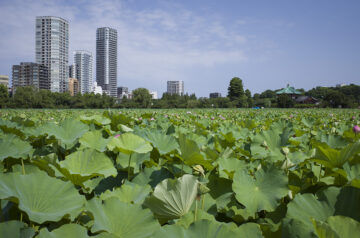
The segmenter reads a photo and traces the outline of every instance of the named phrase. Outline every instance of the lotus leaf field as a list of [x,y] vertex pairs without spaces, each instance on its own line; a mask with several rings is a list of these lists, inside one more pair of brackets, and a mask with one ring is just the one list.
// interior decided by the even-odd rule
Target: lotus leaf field
[[221,110],[1,110],[0,129],[0,237],[19,238],[42,237],[61,238],[83,238],[87,237],[106,238],[169,238],[288,237],[352,238],[360,235],[360,134],[356,128],[360,123],[360,110],[327,110],[228,109]]

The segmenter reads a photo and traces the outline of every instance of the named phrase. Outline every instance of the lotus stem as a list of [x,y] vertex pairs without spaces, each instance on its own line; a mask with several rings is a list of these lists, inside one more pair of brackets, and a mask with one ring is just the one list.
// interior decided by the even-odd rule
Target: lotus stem
[[132,154],[130,154],[128,166],[128,181],[130,181],[130,168],[131,158]]
[[205,197],[206,196],[202,195],[202,202],[201,209],[204,210],[204,203]]
[[25,169],[23,160],[21,157],[22,171],[23,175],[25,175]]
[[322,165],[321,163],[320,167],[319,176],[318,175],[319,179],[319,183],[321,178]]
[[196,221],[197,217],[197,200],[195,200],[195,206],[194,219],[194,223]]

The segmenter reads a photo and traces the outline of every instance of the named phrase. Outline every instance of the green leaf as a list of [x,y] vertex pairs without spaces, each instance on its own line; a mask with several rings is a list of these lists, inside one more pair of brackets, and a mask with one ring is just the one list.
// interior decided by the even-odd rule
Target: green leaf
[[191,175],[186,174],[180,178],[176,179],[165,179],[155,187],[153,194],[145,201],[145,205],[151,209],[158,218],[162,220],[166,220],[178,218],[186,214],[190,209],[197,195],[198,187],[198,182],[196,177]]
[[13,220],[12,221],[8,221],[6,222],[0,223],[0,237],[7,238],[30,238],[34,236],[35,234],[35,232],[33,228],[27,227],[28,226],[24,223],[19,221]]
[[141,154],[149,152],[153,149],[149,142],[146,141],[142,138],[134,134],[130,133],[125,133],[116,138],[112,138],[108,145],[109,150],[114,150],[115,148],[119,151],[126,154],[131,154],[135,152]]
[[276,208],[280,199],[288,194],[288,179],[284,172],[274,167],[264,168],[256,171],[254,178],[248,174],[246,170],[238,171],[234,174],[233,184],[232,188],[236,195],[236,199],[245,206],[248,211],[253,214],[262,210],[270,211],[274,211]]
[[53,229],[50,233],[46,228],[41,229],[39,234],[36,238],[69,238],[73,237],[80,238],[86,238],[91,237],[86,233],[88,233],[86,228],[77,224],[66,224],[54,230]]
[[219,168],[219,173],[220,177],[232,179],[233,177],[234,172],[239,171],[237,170],[242,170],[248,167],[248,165],[245,161],[239,160],[235,158],[223,158],[223,157],[218,160]]
[[31,152],[33,149],[31,145],[27,142],[21,140],[21,139],[14,135],[9,134],[5,134],[0,136],[0,162],[9,157],[14,158],[24,158],[28,156]]
[[351,160],[356,154],[360,153],[360,142],[355,142],[357,143],[350,144],[344,148],[340,150],[333,149],[326,145],[318,145],[316,148],[316,154],[314,159],[312,160],[314,161],[325,166],[329,168],[341,168],[346,162]]
[[142,204],[147,196],[151,191],[152,190],[150,185],[143,185],[143,186],[126,181],[120,188],[116,188],[115,190],[111,191],[108,190],[101,194],[100,199],[104,200],[108,199],[112,197],[116,197],[121,201],[126,203],[137,204]]
[[316,232],[319,237],[320,238],[333,238],[331,237],[338,238],[353,238],[355,233],[356,234],[360,234],[360,223],[356,221],[351,218],[343,216],[332,216],[327,219],[327,223],[313,220],[313,224]]
[[144,209],[139,205],[135,204],[131,205],[120,201],[119,199],[112,197],[102,202],[102,200],[94,198],[88,202],[87,209],[93,214],[94,220],[94,224],[91,230],[93,232],[106,231],[119,238],[143,238],[152,237],[153,233],[159,229],[159,224],[154,218],[150,210]]
[[85,122],[92,123],[93,123],[100,126],[103,125],[107,125],[111,123],[111,120],[107,118],[100,115],[84,116],[84,115],[80,117],[80,120]]
[[192,140],[187,139],[185,134],[180,134],[179,138],[179,142],[181,154],[181,157],[187,165],[191,166],[194,165],[201,165],[207,169],[211,170],[213,167],[210,161],[205,160],[203,156],[200,152],[200,150],[196,142]]
[[146,135],[147,139],[152,143],[154,147],[158,149],[158,150],[161,155],[166,154],[170,152],[179,148],[179,145],[176,140],[173,136],[171,136],[157,132],[147,132]]
[[82,122],[71,119],[67,119],[63,121],[58,125],[51,123],[46,124],[43,128],[44,132],[48,134],[50,136],[54,136],[63,144],[68,147],[69,147],[73,146],[76,140],[81,137],[84,133],[88,131],[88,126]]
[[174,178],[173,174],[169,172],[170,171],[163,167],[161,168],[157,168],[154,167],[150,168],[144,168],[144,170],[139,173],[132,181],[132,182],[140,185],[144,185],[148,184],[153,188],[158,184],[165,179],[170,178]]
[[82,183],[91,178],[97,176],[104,176],[105,178],[111,176],[117,176],[117,171],[114,166],[112,160],[103,153],[97,151],[93,149],[86,149],[84,150],[80,150],[73,153],[67,156],[66,155],[66,159],[60,162],[60,167],[67,170],[69,174],[66,177],[71,180],[74,184],[78,185],[82,185]]
[[79,140],[79,143],[80,141],[82,147],[86,147],[98,150],[98,151],[103,152],[106,150],[106,145],[109,143],[110,139],[106,139],[102,137],[102,135],[101,131],[97,130],[93,131],[89,131],[84,134]]
[[[186,230],[184,227],[177,225],[167,225],[161,228],[158,232],[154,234],[154,237],[159,238],[169,238],[167,237],[176,238],[210,238],[245,237],[253,238],[262,237],[260,228],[257,224],[246,225],[246,227],[241,226],[238,228],[225,223],[221,223],[216,221],[203,220],[199,220],[192,224]],[[171,234],[171,236],[168,235]]]
[[78,193],[72,183],[63,181],[55,178],[49,177],[46,173],[43,172],[39,173],[34,173],[27,175],[20,175],[16,173],[4,174],[0,174],[0,199],[10,199],[15,196],[19,204],[19,209],[27,213],[31,221],[38,223],[42,223],[48,221],[58,221],[65,216],[69,216],[72,221],[80,212],[85,202],[85,198]]

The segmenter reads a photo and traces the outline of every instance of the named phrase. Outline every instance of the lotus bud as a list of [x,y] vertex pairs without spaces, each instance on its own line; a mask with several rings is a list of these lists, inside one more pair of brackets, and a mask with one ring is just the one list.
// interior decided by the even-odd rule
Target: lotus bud
[[120,137],[120,134],[117,134],[113,137],[117,138]]
[[197,172],[204,176],[206,175],[204,174],[205,172],[202,166],[200,165],[196,165],[192,167],[194,168],[193,169]]
[[285,155],[286,155],[290,152],[289,148],[285,147],[283,147],[282,150]]
[[360,132],[360,126],[356,125],[353,127],[353,132],[356,134]]
[[149,120],[154,121],[155,119],[153,117]]
[[210,190],[206,185],[200,183],[200,185],[198,189],[198,194],[201,195],[205,194],[211,191]]

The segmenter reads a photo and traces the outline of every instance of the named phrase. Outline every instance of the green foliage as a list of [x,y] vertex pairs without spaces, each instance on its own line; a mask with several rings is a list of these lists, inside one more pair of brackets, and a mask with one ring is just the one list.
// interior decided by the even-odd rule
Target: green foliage
[[[360,124],[359,111],[348,109],[240,109],[152,110],[148,109],[134,110],[24,110],[2,109],[0,124],[0,237],[96,237],[100,238],[179,237],[352,237],[359,233],[360,213],[360,136],[353,131],[354,126]],[[196,99],[192,96],[177,97],[181,102],[218,103],[232,103],[229,98],[215,99]],[[261,101],[260,94],[253,98]],[[171,102],[173,96],[166,95]]]
[[151,105],[151,99],[152,97],[148,90],[144,88],[137,88],[139,89],[135,89],[132,93],[133,93],[133,99],[136,104],[137,102],[137,106],[138,104],[140,108],[149,108]]

